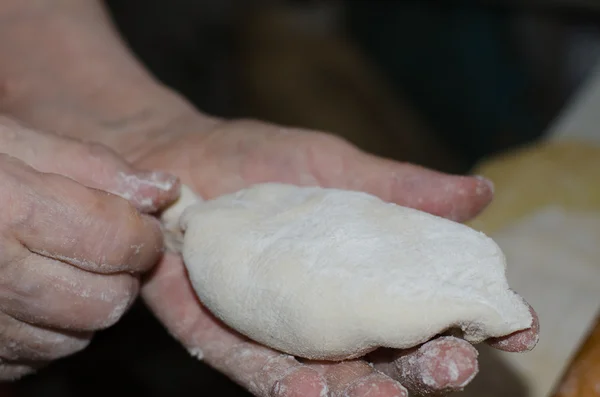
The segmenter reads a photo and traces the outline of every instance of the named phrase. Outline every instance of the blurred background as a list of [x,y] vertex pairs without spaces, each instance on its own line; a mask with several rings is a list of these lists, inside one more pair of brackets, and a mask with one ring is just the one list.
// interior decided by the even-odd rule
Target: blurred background
[[129,44],[150,69],[163,81],[185,95],[200,108],[214,114],[231,117],[254,117],[285,124],[324,130],[344,136],[363,148],[381,155],[416,162],[447,171],[465,171],[484,155],[537,138],[593,66],[600,52],[599,6],[592,2],[567,0],[409,1],[370,0],[366,1],[155,0],[109,0],[109,4],[119,27]]
[[[248,117],[334,133],[375,154],[455,173],[467,173],[483,159],[541,139],[568,100],[586,79],[600,56],[600,2],[583,0],[457,1],[351,1],[149,0],[111,0],[106,2],[121,33],[137,55],[158,78],[190,99],[201,110],[224,117]],[[87,351],[57,363],[45,370],[16,384],[14,396],[105,396],[115,392],[115,382],[120,382],[118,393],[160,397],[191,393],[195,396],[245,396],[244,392],[190,356],[178,346],[143,308],[138,306],[117,326],[99,334]],[[504,395],[529,396],[521,378],[502,365],[494,372],[507,374],[503,379],[513,379]],[[493,359],[483,354],[482,365]]]

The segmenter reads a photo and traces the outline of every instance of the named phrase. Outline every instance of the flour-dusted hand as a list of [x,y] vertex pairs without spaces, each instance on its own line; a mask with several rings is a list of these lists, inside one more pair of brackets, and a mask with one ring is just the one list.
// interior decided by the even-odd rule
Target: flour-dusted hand
[[[3,0],[0,13],[7,22],[0,37],[0,85],[1,89],[0,108],[38,128],[102,142],[145,169],[163,169],[177,175],[207,199],[235,191],[260,182],[278,182],[365,191],[385,200],[460,221],[473,217],[492,199],[492,189],[487,181],[476,178],[445,175],[415,166],[382,159],[362,152],[345,142],[325,134],[248,121],[226,122],[207,118],[179,96],[151,77],[124,45],[98,1],[62,1],[49,8],[45,2]],[[166,254],[142,288],[145,301],[170,332],[190,351],[258,396],[303,396],[394,397],[408,394],[400,382],[416,393],[436,393],[457,390],[467,384],[477,371],[477,354],[467,342],[454,338],[435,339],[414,350],[392,352],[381,357],[374,354],[366,359],[334,364],[303,362],[248,341],[211,316],[199,302],[191,286],[180,257]],[[536,344],[537,332],[535,321],[532,329],[495,342],[494,346],[505,350],[524,351]]]
[[[458,221],[464,221],[474,216],[488,204],[492,196],[492,185],[481,178],[446,175],[416,166],[379,158],[362,152],[346,142],[329,135],[249,121],[223,122],[199,118],[195,128],[193,123],[165,129],[165,133],[133,157],[139,166],[163,169],[177,175],[203,198],[209,200],[260,183],[275,182],[304,186],[318,186],[367,192],[386,201],[414,208]],[[141,290],[145,301],[168,329],[193,355],[204,360],[258,396],[306,396],[391,397],[407,395],[406,385],[412,393],[425,394],[461,390],[477,373],[477,353],[467,341],[452,337],[432,340],[414,349],[388,352],[375,351],[364,360],[353,360],[335,364],[300,360],[250,341],[226,326],[201,305],[189,281],[189,277],[179,255],[167,254]],[[533,347],[537,340],[537,319],[532,310],[532,328],[493,341],[494,346],[508,351],[524,351]],[[231,236],[222,235],[224,243]]]
[[94,331],[108,327],[119,319],[135,299],[139,288],[139,276],[157,262],[163,250],[161,230],[156,220],[140,211],[154,212],[176,197],[178,180],[164,173],[141,173],[134,170],[109,150],[96,145],[89,145],[30,130],[3,117],[0,121],[0,232],[0,248],[3,254],[0,258],[0,379],[13,379],[32,371],[50,361],[78,351],[87,345]]

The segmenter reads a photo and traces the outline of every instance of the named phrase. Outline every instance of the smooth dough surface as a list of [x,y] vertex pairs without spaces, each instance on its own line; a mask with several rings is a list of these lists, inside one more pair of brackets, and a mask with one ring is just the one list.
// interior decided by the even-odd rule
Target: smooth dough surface
[[461,224],[415,210],[388,203],[366,193],[279,184],[260,184],[238,192],[190,205],[194,194],[185,187],[180,202],[163,214],[163,222],[172,226],[182,212],[179,225],[184,232],[181,249],[191,282],[201,302],[216,316],[235,330],[262,344],[292,355],[313,359],[340,360],[362,356],[378,347],[409,348],[424,342],[450,328],[461,328],[466,340],[476,343],[489,337],[504,336],[530,326],[532,321],[528,306],[510,289],[505,276],[505,258],[498,246],[488,237]]

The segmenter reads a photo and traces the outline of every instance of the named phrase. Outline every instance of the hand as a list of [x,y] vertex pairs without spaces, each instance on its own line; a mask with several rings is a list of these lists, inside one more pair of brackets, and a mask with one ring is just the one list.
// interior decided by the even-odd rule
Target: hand
[[[240,189],[255,182],[276,181],[337,187],[368,191],[384,199],[458,220],[471,218],[491,200],[492,192],[485,180],[446,176],[414,166],[387,161],[364,154],[343,142],[328,136],[254,123],[203,122],[185,101],[156,82],[126,50],[98,1],[64,1],[51,8],[42,3],[10,0],[0,10],[4,22],[0,39],[0,108],[40,128],[78,137],[85,135],[139,161],[138,165],[151,169],[161,167],[177,174],[206,198]],[[303,363],[245,340],[212,318],[198,302],[188,282],[183,265],[178,257],[166,255],[142,289],[146,301],[167,327],[190,351],[222,371],[257,395],[301,396],[345,395],[352,397],[405,395],[405,391],[392,377],[416,391],[431,392],[458,389],[477,373],[476,353],[470,345],[456,338],[436,339],[411,352],[380,352],[378,357],[369,357],[389,378],[377,372],[363,360],[335,364]],[[493,342],[498,348],[519,351],[535,345],[537,329],[530,330]],[[78,239],[86,231],[79,228]],[[66,167],[76,174],[78,168]]]
[[[137,158],[137,166],[163,169],[177,175],[206,199],[235,191],[255,183],[273,181],[303,185],[316,185],[366,191],[389,201],[416,208],[462,222],[474,216],[488,204],[493,195],[491,183],[480,178],[445,175],[416,166],[383,159],[363,153],[340,139],[328,135],[253,122],[222,122],[212,120],[196,124],[190,123],[182,134],[173,129],[159,139],[160,145],[144,151]],[[361,360],[333,364],[301,361],[258,345],[238,335],[215,319],[198,301],[188,281],[181,259],[168,253],[141,289],[144,299],[170,332],[194,355],[220,370],[258,396],[320,396],[324,395],[353,397],[368,396],[390,397],[407,395],[406,387],[416,394],[437,394],[460,390],[477,374],[477,352],[471,345],[460,339],[448,336],[436,339],[409,351],[393,351],[382,349]],[[500,350],[523,351],[533,348],[537,340],[537,318],[533,328],[489,343]]]
[[2,252],[0,259],[0,379],[14,379],[32,371],[50,361],[78,351],[88,344],[94,331],[111,326],[121,317],[136,297],[139,287],[139,276],[157,262],[162,253],[162,237],[160,228],[154,218],[137,211],[154,212],[173,199],[177,191],[177,179],[163,173],[144,173],[136,171],[109,150],[97,145],[89,145],[30,130],[5,118],[0,118],[0,248]]

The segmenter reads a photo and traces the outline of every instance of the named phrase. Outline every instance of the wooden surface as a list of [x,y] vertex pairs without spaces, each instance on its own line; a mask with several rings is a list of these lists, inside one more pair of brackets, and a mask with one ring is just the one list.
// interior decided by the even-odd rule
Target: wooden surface
[[599,315],[592,330],[587,339],[573,359],[566,373],[559,383],[554,397],[591,397],[600,395],[600,317]]

